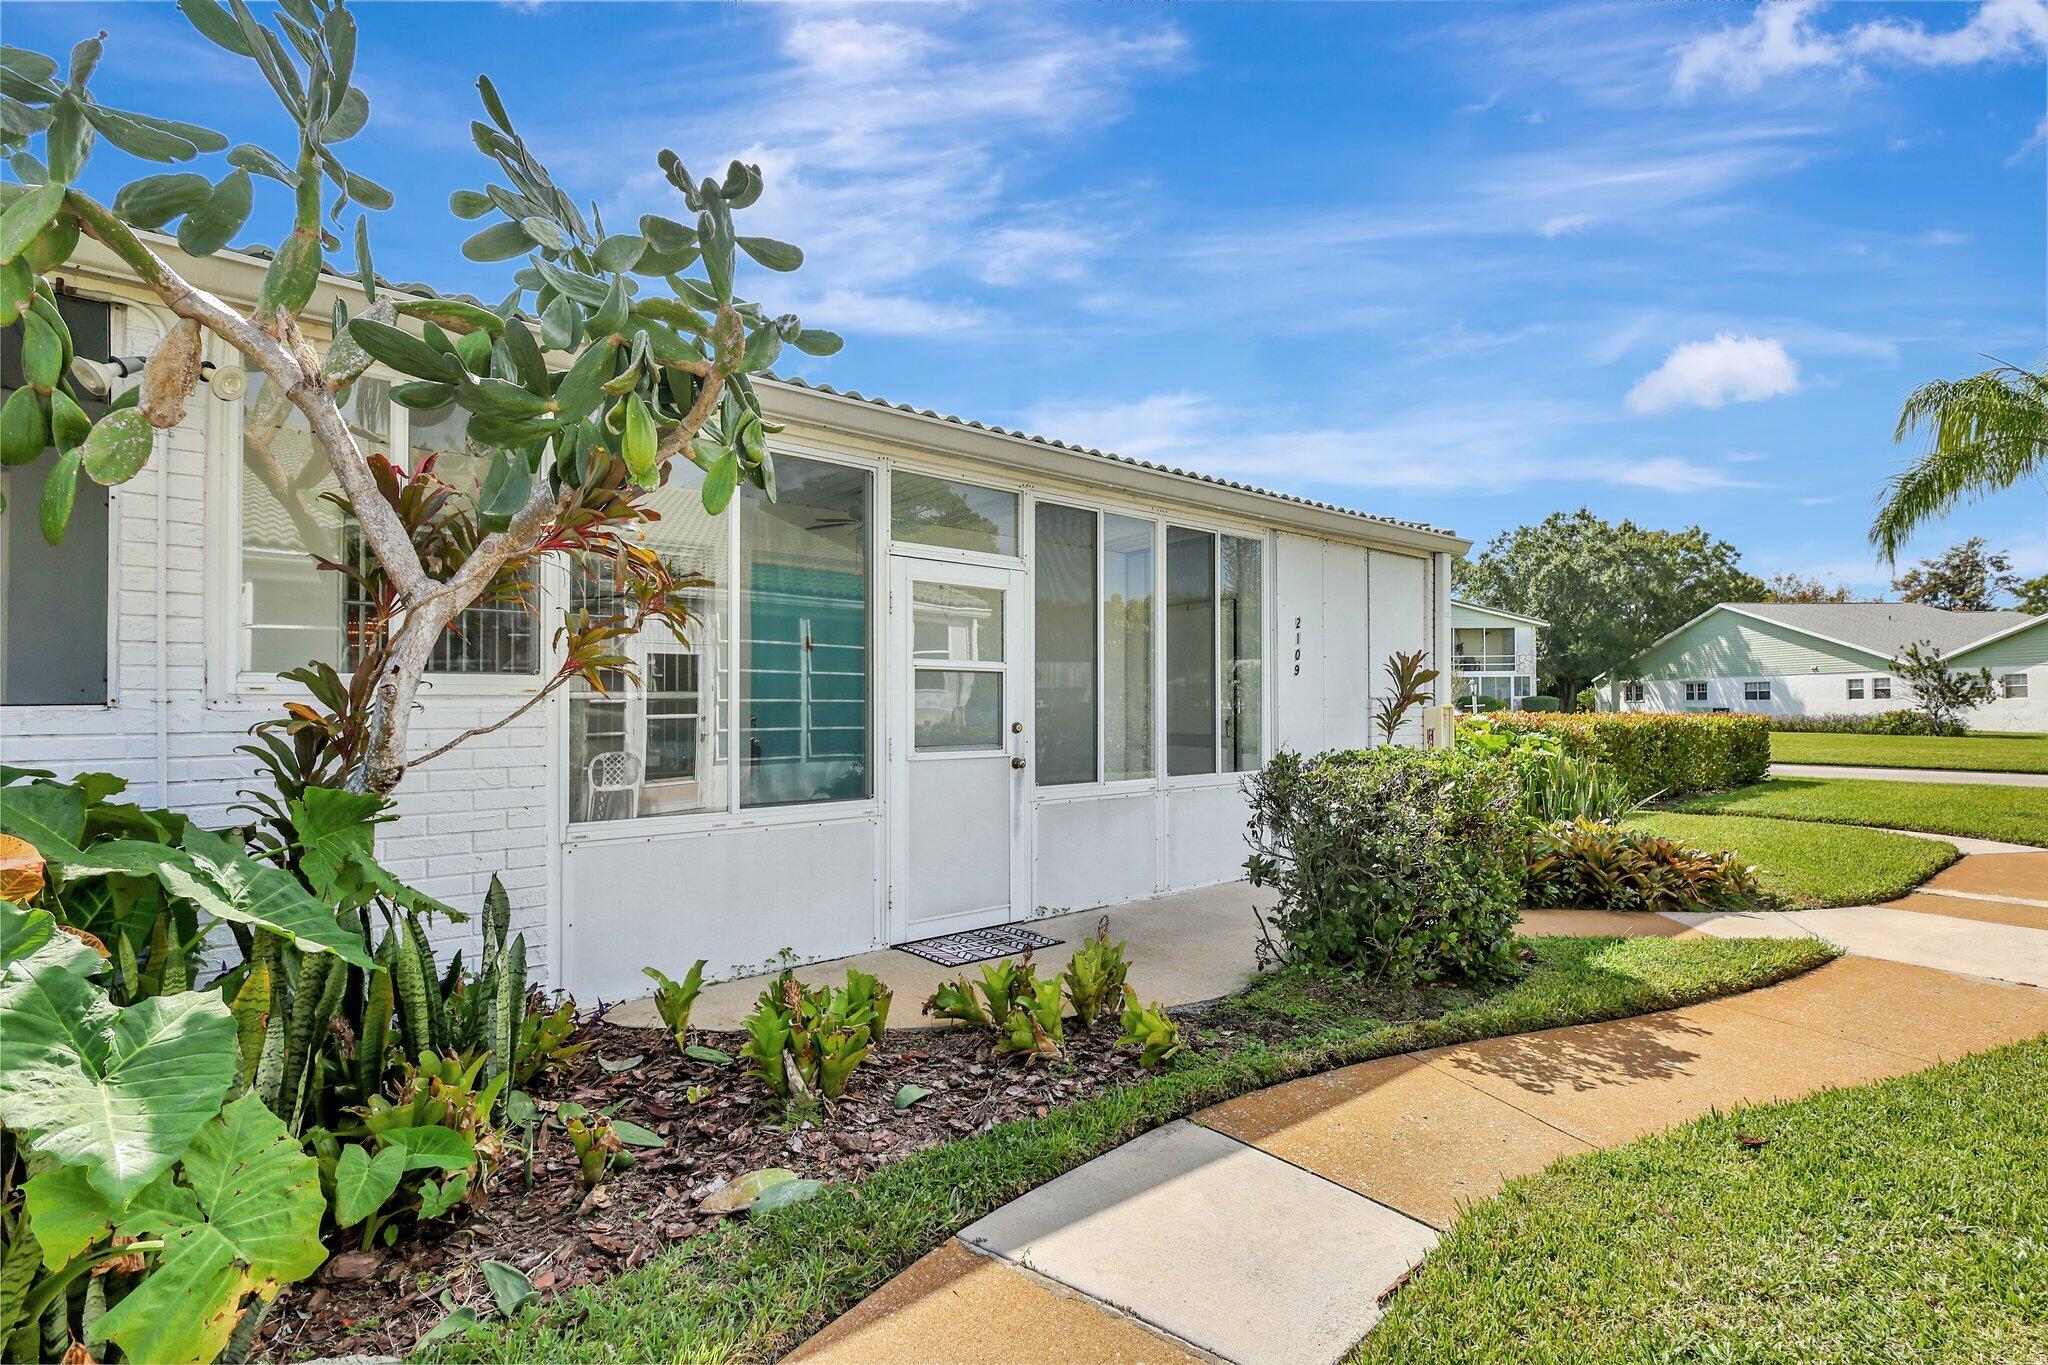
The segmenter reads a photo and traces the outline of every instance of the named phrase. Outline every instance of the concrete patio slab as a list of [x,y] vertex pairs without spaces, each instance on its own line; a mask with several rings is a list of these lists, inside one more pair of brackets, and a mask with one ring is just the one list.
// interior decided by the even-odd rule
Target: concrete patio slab
[[1025,1195],[963,1230],[961,1239],[1123,1310],[1207,1351],[1243,1365],[1304,1365],[1338,1360],[1380,1317],[1378,1299],[1436,1243],[1435,1230],[1335,1184],[1205,1127],[1182,1121],[1153,1131]]
[[1691,1009],[1475,1043],[1445,1051],[1438,1065],[1525,1112],[1594,1146],[1611,1146],[1685,1122],[1712,1109],[1795,1098],[1829,1086],[1859,1085],[1923,1067],[1922,1060],[1767,1018],[1706,1005]]
[[1431,1064],[1435,1054],[1414,1054],[1371,1061],[1238,1098],[1194,1115],[1195,1121],[1326,1177],[1435,1228],[1447,1229],[1465,1206],[1492,1196],[1508,1179],[1540,1170],[1556,1159],[1589,1149],[1586,1144]]
[[1799,763],[1771,763],[1770,772],[1773,777],[1846,778],[1957,784],[1981,784],[2036,787],[2048,785],[2048,774],[1903,768]]
[[1968,858],[1946,869],[1924,884],[1923,889],[1935,889],[1972,894],[2010,897],[2033,900],[2048,906],[2048,850],[2030,853],[1992,854]]
[[2016,898],[1967,896],[1962,893],[1925,890],[1885,904],[1885,909],[1905,911],[2048,931],[2048,902],[2027,903]]
[[1532,936],[1625,936],[1696,937],[1698,932],[1658,914],[1576,909],[1524,909],[1517,931]]
[[2033,986],[2048,987],[2048,931],[1949,916],[1875,906],[1833,908],[1737,915],[1673,914],[1674,918],[1718,937],[1786,937],[1802,934],[1838,943],[1852,953]]
[[1854,955],[1776,987],[1716,1001],[1716,1008],[1764,1016],[1933,1064],[2027,1038],[2048,1030],[2048,993],[2030,987],[1973,979],[1934,969]]
[[[1254,912],[1272,906],[1276,893],[1239,881],[1102,909],[1044,917],[1019,924],[1064,942],[1034,956],[1041,970],[1061,971],[1081,941],[1095,932],[1098,921],[1107,916],[1112,938],[1128,941],[1131,966],[1129,983],[1143,998],[1177,1005],[1217,998],[1238,990],[1255,970],[1259,931]],[[798,967],[795,975],[808,985],[843,984],[849,966],[877,975],[895,990],[889,1023],[892,1029],[937,1026],[919,1013],[921,1004],[940,985],[964,975],[978,977],[980,964],[948,968],[900,950],[888,949]],[[764,974],[707,986],[696,1003],[691,1023],[705,1029],[738,1029],[770,977]],[[609,1016],[612,1021],[629,1027],[655,1027],[660,1021],[650,998],[617,1005]],[[687,962],[669,970],[678,978]]]
[[1079,1360],[1127,1365],[1201,1361],[1205,1359],[1156,1331],[1031,1274],[975,1253],[956,1240],[948,1240],[785,1358],[810,1365],[872,1365],[876,1362],[1004,1361],[1022,1365],[1064,1365]]

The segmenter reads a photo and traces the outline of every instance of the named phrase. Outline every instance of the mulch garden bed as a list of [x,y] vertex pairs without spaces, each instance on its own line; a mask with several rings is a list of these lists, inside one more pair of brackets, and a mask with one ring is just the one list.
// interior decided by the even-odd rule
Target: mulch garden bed
[[[539,1125],[529,1183],[518,1151],[500,1160],[481,1206],[406,1230],[395,1247],[364,1253],[344,1236],[318,1275],[285,1291],[262,1329],[268,1357],[283,1360],[352,1354],[404,1354],[447,1313],[441,1294],[485,1312],[491,1302],[477,1266],[490,1258],[517,1265],[542,1291],[557,1291],[618,1275],[720,1220],[702,1204],[728,1182],[751,1171],[778,1166],[802,1176],[842,1183],[925,1147],[973,1135],[1001,1122],[1037,1116],[1139,1075],[1136,1048],[1118,1047],[1114,1013],[1085,1035],[1070,1021],[1063,1058],[1047,1066],[995,1055],[990,1032],[964,1027],[892,1030],[849,1079],[843,1095],[791,1124],[778,1100],[735,1061],[728,1066],[685,1059],[663,1030],[623,1028],[598,1016],[583,1022],[576,1039],[595,1042],[569,1073],[540,1080],[529,1091],[544,1113],[565,1100],[646,1126],[665,1138],[664,1147],[637,1149],[635,1164],[586,1191],[566,1137],[555,1124]],[[745,1034],[698,1032],[692,1040],[737,1058]],[[905,1084],[927,1088],[931,1095],[900,1111],[893,1101]]]

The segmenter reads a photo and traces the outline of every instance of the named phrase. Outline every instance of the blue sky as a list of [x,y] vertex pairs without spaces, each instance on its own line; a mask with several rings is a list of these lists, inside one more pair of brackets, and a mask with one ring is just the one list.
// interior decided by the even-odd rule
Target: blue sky
[[[847,335],[842,354],[801,367],[807,378],[1459,530],[1476,539],[1578,504],[1656,525],[1702,524],[1741,547],[1749,568],[1883,587],[1863,540],[1873,497],[1908,452],[1890,441],[1900,399],[1921,380],[1984,369],[1983,354],[2031,365],[2047,346],[2044,0],[1975,4],[1445,4],[1148,6],[364,4],[358,71],[374,113],[347,160],[400,196],[372,228],[381,272],[498,298],[508,272],[463,262],[445,195],[484,178],[467,136],[476,73],[489,72],[556,173],[617,225],[681,207],[653,163],[667,145],[703,174],[736,155],[763,164],[769,185],[749,228],[805,246],[805,271],[751,282],[765,302]],[[284,123],[254,69],[211,48],[168,5],[10,2],[6,41],[57,53],[101,26],[112,31],[99,96],[282,146]],[[1916,553],[1983,533],[2032,573],[2048,571],[2048,499],[2032,486],[1957,515],[1918,542]],[[272,238],[288,207],[273,185],[249,236]],[[105,151],[94,173],[109,192],[135,164]]]

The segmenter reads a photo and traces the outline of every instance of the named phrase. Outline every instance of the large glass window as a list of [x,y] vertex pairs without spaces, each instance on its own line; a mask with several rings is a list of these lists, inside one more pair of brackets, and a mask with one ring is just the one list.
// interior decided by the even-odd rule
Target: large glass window
[[[622,669],[608,671],[601,690],[580,679],[570,683],[568,783],[570,820],[591,821],[728,809],[730,801],[730,745],[726,718],[731,634],[726,586],[731,512],[714,519],[702,509],[700,473],[678,462],[666,484],[643,499],[661,517],[645,526],[646,543],[676,574],[708,578],[713,584],[684,594],[690,629],[680,637],[666,623],[652,622],[617,646],[632,662],[637,682]],[[570,588],[571,606],[600,619],[620,609],[609,559],[592,555],[576,564]]]
[[1035,739],[1038,785],[1053,785],[1092,782],[1096,779],[1096,513],[1042,502],[1035,511]]
[[1222,752],[1226,771],[1245,771],[1259,767],[1262,760],[1263,669],[1262,664],[1262,544],[1256,540],[1227,535],[1220,538],[1219,618],[1223,672],[1222,711]]
[[[347,671],[359,664],[376,609],[356,581],[320,563],[366,563],[369,549],[338,501],[340,490],[324,455],[312,440],[304,417],[266,377],[252,372],[244,401],[241,595],[243,672],[276,673],[317,660]],[[394,455],[394,414],[388,382],[365,378],[353,385],[342,408],[364,452],[388,456],[412,472],[428,467],[463,498],[475,498],[488,458],[466,439],[467,413],[457,406],[406,414],[406,451]],[[509,581],[501,592],[462,611],[436,646],[429,663],[430,673],[477,675],[532,675],[539,668],[540,622],[531,590]]]
[[1105,781],[1142,779],[1154,776],[1154,623],[1156,599],[1156,523],[1106,512],[1102,518],[1103,764]]
[[892,476],[891,534],[895,540],[1014,557],[1018,552],[1016,494],[899,469]]
[[[326,459],[312,439],[305,417],[266,376],[251,370],[244,400],[241,499],[241,568],[242,670],[273,674],[318,661],[344,670],[351,666],[344,595],[346,577],[318,562],[346,563],[359,551],[344,535],[345,516],[335,502],[340,490]],[[364,378],[353,384],[341,409],[365,455],[391,456],[391,406],[387,382]]]
[[[0,705],[97,705],[109,699],[110,490],[85,476],[76,479],[73,509],[61,546],[52,547],[41,535],[38,510],[41,493],[59,455],[52,444],[21,465],[0,469],[0,614]],[[78,355],[98,360],[111,356],[111,305],[60,293],[57,305],[69,328]],[[21,368],[22,327],[0,329],[0,402],[26,383]],[[80,406],[95,421],[107,409],[89,399]]]
[[743,805],[754,806],[861,798],[869,795],[869,566],[870,475],[861,470],[781,454],[776,457],[778,496],[772,501],[751,486],[741,494],[739,598],[742,683]]
[[1209,774],[1217,771],[1217,718],[1215,537],[1209,533],[1169,525],[1166,548],[1166,672],[1167,771],[1169,776]]

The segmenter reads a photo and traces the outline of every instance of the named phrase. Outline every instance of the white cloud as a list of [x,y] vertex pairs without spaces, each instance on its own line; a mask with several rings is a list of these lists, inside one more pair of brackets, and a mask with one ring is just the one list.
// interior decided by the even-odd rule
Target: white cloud
[[1662,365],[1644,376],[1626,395],[1626,407],[1641,415],[1684,405],[1717,408],[1729,402],[1758,401],[1797,392],[1801,386],[1797,365],[1779,340],[1721,333],[1710,341],[1684,343],[1673,350]]
[[1824,6],[1811,0],[1785,0],[1757,5],[1748,24],[1720,29],[1681,45],[1672,77],[1673,90],[1686,99],[1712,85],[1735,94],[1753,93],[1774,78],[1821,70],[1860,73],[1865,62],[1935,67],[1957,67],[2024,59],[2029,53],[2048,48],[2048,0],[1984,0],[1961,27],[1931,33],[1920,23],[1884,19],[1853,25],[1832,33],[1821,30],[1815,21]]
[[985,236],[978,276],[986,283],[1006,287],[1049,281],[1073,282],[1085,277],[1089,258],[1099,249],[1100,241],[1074,225],[1056,223],[1006,225]]
[[1756,486],[1717,468],[1677,456],[1559,455],[1553,449],[1568,438],[1582,442],[1588,424],[1601,419],[1582,407],[1538,399],[1452,413],[1435,407],[1412,409],[1368,424],[1289,424],[1268,412],[1233,408],[1196,392],[1179,390],[1128,401],[1041,403],[1028,410],[1023,425],[1029,430],[1126,456],[1265,487],[1346,501],[1372,491],[1502,493],[1546,483],[1598,483],[1683,494]]
[[1077,26],[1023,9],[935,10],[769,11],[778,55],[758,75],[706,99],[694,90],[641,105],[627,131],[570,129],[548,153],[615,187],[605,201],[605,217],[630,222],[645,210],[674,214],[673,194],[653,166],[653,146],[674,146],[699,174],[735,157],[762,165],[765,193],[748,214],[748,230],[803,244],[807,269],[774,285],[766,303],[834,328],[900,335],[955,335],[1005,326],[995,306],[953,293],[974,280],[1021,285],[1035,278],[1074,283],[1085,276],[1096,245],[1077,225],[1059,217],[1020,217],[1013,190],[1019,167],[1120,117],[1136,84],[1176,65],[1187,41],[1169,21]]
[[1562,214],[1553,216],[1543,221],[1538,228],[1539,233],[1546,238],[1553,238],[1582,231],[1594,221],[1590,214]]

